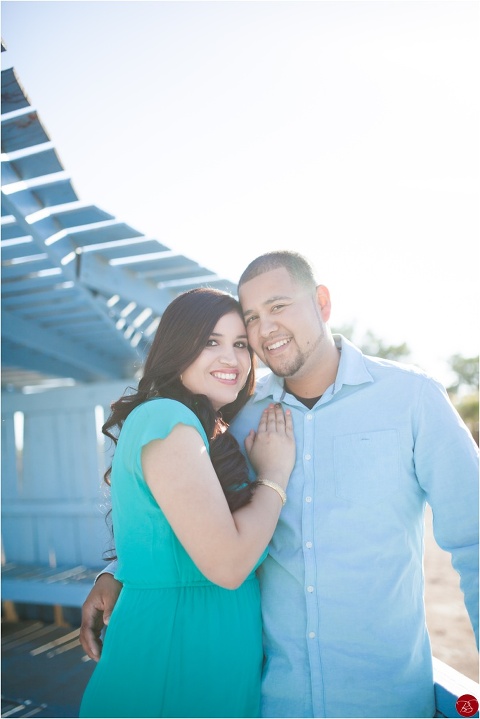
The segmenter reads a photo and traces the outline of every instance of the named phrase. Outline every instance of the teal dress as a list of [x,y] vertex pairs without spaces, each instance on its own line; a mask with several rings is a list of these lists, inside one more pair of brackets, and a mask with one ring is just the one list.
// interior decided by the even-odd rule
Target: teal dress
[[260,685],[263,656],[259,586],[254,571],[237,590],[224,589],[210,582],[198,569],[177,539],[144,479],[141,466],[141,448],[154,439],[166,437],[178,423],[193,426],[199,431],[208,450],[207,437],[197,416],[181,403],[167,399],[155,399],[142,404],[130,413],[121,431],[112,466],[112,508],[116,550],[119,560],[116,578],[124,584],[107,629],[102,654],[84,693],[79,717],[258,717],[260,713]]

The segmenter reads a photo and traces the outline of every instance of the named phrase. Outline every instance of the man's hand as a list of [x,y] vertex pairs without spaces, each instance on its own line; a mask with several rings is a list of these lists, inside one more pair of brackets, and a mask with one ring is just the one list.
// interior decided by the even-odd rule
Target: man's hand
[[80,633],[80,641],[85,652],[91,659],[98,661],[101,653],[103,644],[100,636],[104,626],[108,624],[112,612],[123,585],[114,578],[112,574],[106,573],[100,575],[82,607],[82,621]]

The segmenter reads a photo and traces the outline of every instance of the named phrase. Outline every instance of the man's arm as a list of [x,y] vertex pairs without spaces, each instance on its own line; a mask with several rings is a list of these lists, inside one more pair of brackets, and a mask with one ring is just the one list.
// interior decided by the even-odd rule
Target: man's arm
[[415,445],[415,463],[418,480],[426,493],[427,500],[433,510],[435,539],[441,548],[451,553],[453,566],[459,574],[461,586],[478,645],[478,531],[479,527],[478,510],[479,505],[478,488],[478,449],[465,425],[449,401],[444,388],[433,381],[425,384],[419,403],[417,435]]
[[105,625],[107,625],[123,585],[115,579],[109,567],[100,574],[82,607],[82,621],[80,633],[80,641],[84,650],[89,657],[95,661],[99,660],[103,645],[101,635]]

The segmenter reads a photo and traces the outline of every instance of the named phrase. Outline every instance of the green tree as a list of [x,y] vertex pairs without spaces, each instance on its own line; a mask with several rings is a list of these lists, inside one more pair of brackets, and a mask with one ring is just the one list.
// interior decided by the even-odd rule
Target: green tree
[[397,361],[404,361],[409,359],[411,352],[406,342],[396,345],[386,343],[371,330],[367,330],[362,337],[356,337],[356,332],[354,324],[346,324],[341,326],[332,328],[333,333],[339,333],[352,341],[361,349],[364,354]]
[[459,354],[455,354],[449,358],[448,363],[453,374],[456,375],[456,382],[448,389],[453,393],[458,393],[465,390],[471,393],[479,391],[479,356],[467,358]]
[[477,444],[479,443],[479,356],[471,357],[466,358],[459,354],[455,354],[449,358],[448,363],[452,372],[456,379],[447,390],[451,400],[462,418],[470,430]]

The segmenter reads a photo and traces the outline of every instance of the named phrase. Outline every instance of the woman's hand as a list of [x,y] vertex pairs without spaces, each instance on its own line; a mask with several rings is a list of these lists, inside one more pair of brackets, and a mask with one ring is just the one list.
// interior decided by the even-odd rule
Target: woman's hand
[[257,431],[251,430],[245,441],[245,447],[249,458],[258,476],[276,481],[285,489],[294,466],[295,460],[295,443],[292,418],[290,409],[284,413],[281,404],[271,404],[262,414]]

